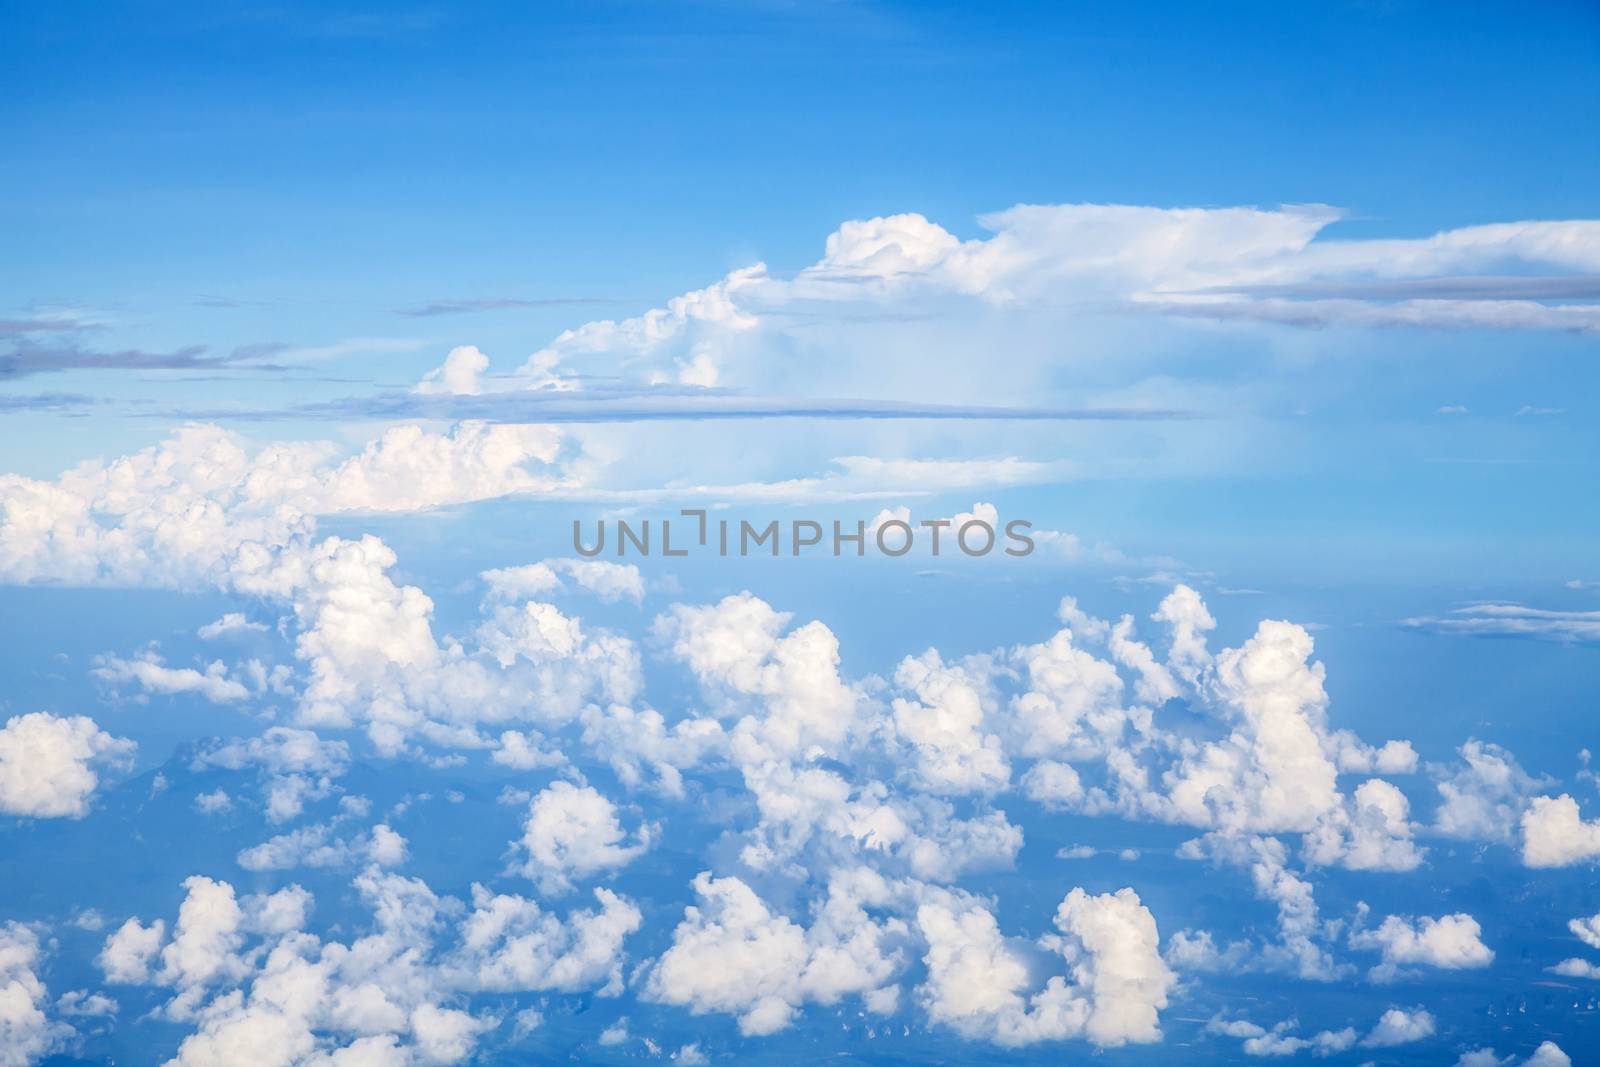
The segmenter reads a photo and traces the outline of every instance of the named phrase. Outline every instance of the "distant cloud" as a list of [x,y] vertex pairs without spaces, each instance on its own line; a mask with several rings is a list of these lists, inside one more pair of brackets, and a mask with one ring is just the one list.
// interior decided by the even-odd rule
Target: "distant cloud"
[[208,355],[206,346],[189,346],[167,352],[153,352],[137,349],[114,351],[95,351],[73,344],[39,344],[24,340],[15,344],[10,352],[0,354],[0,380],[15,379],[41,373],[89,369],[136,370],[214,370],[247,365],[255,370],[283,369],[272,364],[259,362],[268,351],[259,346],[245,346],[221,356]]
[[924,403],[890,400],[817,397],[761,396],[666,386],[653,388],[595,390],[591,391],[527,390],[470,395],[390,392],[285,408],[150,412],[154,417],[207,420],[344,419],[363,418],[382,420],[418,418],[501,423],[615,423],[666,420],[708,420],[781,418],[1054,421],[1164,421],[1203,418],[1199,413],[1175,409],[1110,407],[1100,408],[1023,407]]
[[1445,415],[1464,415],[1469,413],[1469,409],[1463,405],[1446,405],[1436,409],[1436,414]]
[[1417,617],[1404,620],[1404,625],[1433,632],[1485,636],[1527,637],[1568,642],[1600,641],[1600,611],[1567,611],[1539,609],[1508,602],[1483,602],[1459,608],[1446,617]]
[[513,309],[528,309],[616,303],[614,299],[593,297],[523,298],[489,298],[442,299],[411,307],[395,309],[394,314],[409,317],[429,317]]
[[1306,299],[1406,300],[1411,299],[1454,300],[1552,300],[1600,298],[1600,275],[1572,276],[1466,276],[1387,280],[1372,282],[1311,282],[1213,287],[1192,292]]
[[67,393],[42,393],[21,395],[0,395],[0,413],[21,413],[29,411],[49,411],[60,412],[89,406],[101,402],[95,398],[81,394]]
[[56,334],[86,332],[104,329],[104,325],[85,318],[74,310],[49,312],[23,318],[0,319],[0,338],[13,339],[39,334],[52,333]]

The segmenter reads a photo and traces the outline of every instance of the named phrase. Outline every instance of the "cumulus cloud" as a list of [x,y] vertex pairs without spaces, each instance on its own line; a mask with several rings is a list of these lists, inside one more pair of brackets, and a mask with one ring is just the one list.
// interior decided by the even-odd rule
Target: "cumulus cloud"
[[1063,899],[1054,917],[1058,932],[1041,939],[1041,946],[1059,952],[1068,961],[1071,981],[1055,975],[1038,992],[1029,992],[1032,982],[1027,958],[1001,936],[993,915],[979,904],[927,903],[918,909],[916,923],[926,940],[928,977],[920,992],[930,1018],[970,1037],[983,1037],[1011,1047],[1080,1036],[1100,1047],[1160,1040],[1159,1014],[1176,979],[1160,956],[1156,922],[1132,888],[1094,896],[1076,888]]
[[[471,1059],[495,1020],[456,1007],[463,997],[479,992],[615,992],[621,988],[624,939],[641,925],[639,910],[607,890],[596,890],[598,908],[575,910],[564,919],[544,912],[535,902],[474,886],[471,905],[436,894],[422,881],[385,873],[374,867],[356,877],[355,889],[373,916],[369,926],[349,942],[323,941],[303,930],[312,897],[298,886],[239,901],[231,884],[190,877],[171,939],[161,948],[166,924],[158,918],[147,928],[134,919],[109,940],[101,960],[112,980],[166,987],[174,993],[159,1013],[193,1027],[172,1062],[180,1067],[226,1067],[241,1062],[307,1067],[460,1063]],[[449,944],[439,942],[447,928],[455,933]]]
[[1530,798],[1544,783],[1526,773],[1510,752],[1499,746],[1469,739],[1458,749],[1464,765],[1456,768],[1440,765],[1429,768],[1436,778],[1440,801],[1435,813],[1433,831],[1446,836],[1508,843],[1517,832],[1519,819]]
[[53,1052],[63,1049],[75,1035],[73,1027],[49,1017],[50,1003],[46,988],[37,973],[42,955],[39,939],[32,929],[13,921],[0,926],[0,1067],[32,1067]]
[[1420,1008],[1410,1009],[1391,1008],[1385,1011],[1373,1028],[1361,1041],[1362,1046],[1376,1048],[1393,1047],[1418,1041],[1433,1035],[1436,1029],[1436,1019],[1432,1014]]
[[1243,1019],[1228,1019],[1218,1016],[1208,1022],[1206,1028],[1208,1033],[1241,1039],[1241,1049],[1246,1055],[1260,1057],[1290,1056],[1307,1049],[1320,1058],[1353,1048],[1359,1036],[1355,1028],[1347,1027],[1337,1030],[1324,1030],[1302,1038],[1296,1033],[1297,1023],[1293,1020],[1282,1021],[1269,1029]]
[[[805,336],[790,323],[795,311],[807,310],[807,324],[830,312],[844,320],[850,308],[899,309],[1003,306],[1015,316],[1043,305],[1059,307],[1066,292],[1074,303],[1136,315],[1154,314],[1295,327],[1339,326],[1591,330],[1600,328],[1600,314],[1592,303],[1546,304],[1537,299],[1572,273],[1595,269],[1595,223],[1587,221],[1525,222],[1470,227],[1406,240],[1325,240],[1318,234],[1342,215],[1329,207],[1168,209],[1119,205],[1019,205],[978,219],[993,235],[964,241],[922,215],[904,214],[845,222],[826,239],[823,257],[790,279],[775,278],[762,264],[746,267],[632,319],[595,321],[564,332],[532,357],[521,375],[541,389],[569,369],[606,374],[626,365],[647,382],[702,386],[749,385],[761,369],[761,354],[803,346]],[[1523,286],[1474,282],[1479,271],[1504,269],[1509,262],[1543,278],[1523,279]]]
[[1375,980],[1393,980],[1401,966],[1415,964],[1453,970],[1488,967],[1495,955],[1481,939],[1481,927],[1475,919],[1463,912],[1436,917],[1387,916],[1377,928],[1353,930],[1349,940],[1351,947],[1381,951],[1382,963],[1371,972]]
[[111,462],[87,461],[50,483],[14,475],[0,475],[0,580],[176,587],[237,586],[237,568],[251,569],[252,557],[310,537],[318,515],[357,511],[408,512],[573,484],[563,467],[566,447],[561,432],[541,426],[488,426],[467,422],[444,434],[409,426],[393,427],[353,456],[340,460],[336,447],[326,443],[273,444],[253,451],[243,438],[209,425],[186,425],[160,444]]
[[1564,793],[1557,797],[1541,796],[1533,798],[1521,818],[1523,863],[1530,867],[1559,867],[1591,862],[1600,857],[1600,820],[1586,821],[1582,818],[1578,804],[1570,795]]
[[652,831],[648,824],[637,829],[630,845],[612,802],[593,788],[557,780],[531,800],[518,847],[517,872],[537,883],[544,894],[557,895],[572,890],[574,882],[627,865],[650,846]]
[[693,880],[697,903],[686,908],[669,948],[651,967],[643,987],[646,999],[687,1007],[696,1014],[715,1012],[737,1015],[740,1031],[748,1035],[770,1034],[788,1027],[808,1001],[831,1006],[845,996],[860,996],[869,1010],[891,1011],[896,1001],[891,981],[905,961],[900,946],[907,936],[907,924],[900,919],[873,921],[865,909],[893,904],[898,889],[868,870],[835,874],[809,928],[770,908],[747,884],[737,877],[716,878],[704,871]]
[[1520,1060],[1515,1056],[1499,1057],[1492,1048],[1481,1048],[1465,1052],[1457,1059],[1455,1067],[1571,1067],[1572,1060],[1558,1045],[1550,1041],[1543,1041],[1529,1057]]
[[132,759],[135,742],[110,735],[85,716],[62,717],[42,711],[11,717],[0,731],[0,813],[38,818],[81,817],[89,812],[89,799],[99,785],[98,765],[120,766]]
[[509,601],[539,598],[566,589],[565,580],[609,603],[624,599],[638,603],[646,593],[643,578],[637,566],[598,560],[556,558],[529,565],[485,571],[480,575],[488,586],[490,599]]

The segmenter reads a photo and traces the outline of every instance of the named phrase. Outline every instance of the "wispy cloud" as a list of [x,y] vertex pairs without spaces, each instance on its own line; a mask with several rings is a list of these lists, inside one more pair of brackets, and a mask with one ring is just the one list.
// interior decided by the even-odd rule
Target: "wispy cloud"
[[937,404],[871,399],[752,396],[711,390],[631,389],[589,391],[524,390],[476,395],[427,394],[392,392],[278,409],[244,408],[150,412],[154,416],[207,420],[341,419],[359,418],[467,420],[504,423],[610,423],[676,420],[725,420],[782,418],[1045,421],[1164,421],[1202,418],[1199,413],[1181,410],[1130,408],[1062,408]]
[[1220,286],[1187,291],[1192,294],[1228,294],[1306,299],[1404,300],[1415,299],[1459,300],[1563,300],[1600,298],[1600,275],[1562,275],[1558,276],[1458,276],[1355,282],[1313,281],[1279,284]]
[[30,411],[52,411],[57,412],[74,410],[100,403],[96,398],[81,394],[53,392],[47,393],[20,395],[0,395],[0,413],[22,413]]
[[618,303],[616,299],[595,297],[529,298],[488,298],[442,299],[411,307],[395,309],[394,314],[409,317],[429,317],[517,309],[531,309]]
[[165,352],[153,352],[140,349],[97,351],[74,344],[40,344],[24,340],[14,345],[10,352],[0,353],[0,380],[11,380],[42,373],[87,369],[148,371],[153,370],[213,370],[246,365],[257,370],[284,369],[274,364],[261,362],[266,353],[258,346],[245,346],[221,355],[209,355],[206,346],[189,346]]
[[1600,642],[1600,611],[1570,611],[1539,609],[1512,602],[1480,602],[1456,609],[1450,615],[1410,618],[1403,620],[1404,625],[1433,632],[1477,636],[1523,637],[1570,642]]

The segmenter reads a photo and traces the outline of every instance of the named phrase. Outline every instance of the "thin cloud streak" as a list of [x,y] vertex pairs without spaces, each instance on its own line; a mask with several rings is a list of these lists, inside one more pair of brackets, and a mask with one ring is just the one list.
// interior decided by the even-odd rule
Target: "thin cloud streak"
[[585,297],[534,299],[504,298],[445,299],[433,301],[414,307],[394,309],[394,314],[407,317],[419,318],[513,309],[532,309],[621,303],[614,298]]
[[666,395],[608,393],[589,398],[566,393],[527,391],[481,395],[432,395],[394,392],[279,409],[257,409],[150,412],[150,416],[207,420],[349,419],[366,418],[381,420],[414,418],[505,423],[613,423],[661,421],[745,420],[778,418],[1039,421],[1172,421],[1204,418],[1200,413],[1170,409],[1114,408],[1048,408],[935,404],[867,399],[779,397],[673,393]]

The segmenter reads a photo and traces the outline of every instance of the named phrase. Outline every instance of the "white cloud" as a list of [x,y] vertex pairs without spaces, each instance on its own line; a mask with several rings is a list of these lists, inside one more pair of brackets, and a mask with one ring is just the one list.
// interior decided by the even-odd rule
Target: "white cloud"
[[1564,793],[1557,797],[1541,796],[1533,798],[1521,818],[1523,863],[1530,867],[1559,867],[1591,862],[1600,857],[1600,820],[1583,821],[1577,802],[1569,795]]
[[475,395],[481,391],[480,377],[489,365],[489,359],[474,346],[467,345],[452,348],[441,366],[426,373],[414,391],[425,394]]
[[229,677],[226,665],[219,660],[208,664],[204,672],[191,668],[168,668],[155,652],[148,652],[135,659],[127,660],[112,656],[100,656],[92,673],[98,678],[112,685],[135,684],[145,693],[167,695],[194,693],[213,703],[231,703],[250,697],[250,689],[240,682]]
[[111,736],[86,716],[61,717],[42,711],[11,717],[0,731],[0,813],[38,818],[59,817],[81,817],[89,811],[89,799],[100,782],[94,764],[122,765],[131,760],[135,742]]
[[158,918],[149,926],[145,926],[136,918],[130,918],[106,939],[97,961],[108,982],[115,984],[143,984],[149,980],[152,964],[165,937],[166,923]]
[[1527,774],[1508,751],[1494,744],[1469,739],[1459,750],[1465,765],[1458,770],[1443,766],[1429,767],[1436,778],[1441,801],[1435,813],[1433,831],[1451,837],[1509,842],[1517,832],[1519,819],[1529,799],[1544,783]]
[[895,735],[911,747],[913,760],[911,770],[924,790],[945,795],[1003,790],[1011,773],[998,736],[983,733],[986,711],[983,695],[964,670],[944,664],[935,649],[916,657],[908,657],[896,668],[895,683],[915,695],[915,700],[896,698],[892,705],[892,722]]
[[339,462],[332,444],[274,444],[252,451],[244,439],[213,426],[184,426],[163,443],[108,463],[86,462],[50,483],[6,474],[0,480],[0,579],[15,582],[53,580],[67,583],[193,587],[232,585],[258,567],[260,556],[309,539],[317,516],[350,511],[411,512],[519,493],[546,491],[575,484],[565,469],[564,435],[548,427],[464,423],[441,435],[417,426],[395,426],[352,457]]
[[599,560],[552,558],[535,564],[485,571],[480,575],[488,586],[490,600],[513,601],[542,597],[565,589],[563,575],[579,588],[609,602],[626,599],[639,603],[645,594],[644,580],[638,568],[631,564],[620,564]]
[[1399,966],[1417,964],[1443,969],[1457,970],[1488,967],[1495,955],[1481,939],[1481,927],[1475,919],[1463,912],[1436,917],[1387,916],[1376,929],[1353,931],[1349,939],[1350,947],[1381,951],[1383,963],[1372,971],[1375,980],[1389,980],[1397,976]]
[[1308,1037],[1300,1037],[1294,1032],[1298,1024],[1293,1020],[1285,1020],[1268,1029],[1243,1019],[1227,1020],[1219,1016],[1208,1021],[1206,1032],[1242,1039],[1241,1049],[1246,1055],[1258,1057],[1273,1057],[1294,1055],[1303,1050],[1310,1050],[1315,1056],[1324,1057],[1347,1050],[1355,1045],[1358,1035],[1354,1028],[1320,1031]]
[[539,885],[541,891],[552,896],[571,891],[574,882],[625,866],[650,847],[652,828],[644,824],[632,835],[635,843],[627,844],[628,836],[620,823],[614,804],[593,788],[558,780],[537,794],[530,803],[521,838],[515,843],[520,855],[513,869]]
[[1069,963],[1071,982],[1057,975],[1031,995],[1032,980],[1026,958],[1002,938],[993,915],[980,905],[931,902],[918,907],[916,923],[926,940],[928,977],[920,992],[931,1021],[948,1025],[967,1037],[981,1037],[1009,1047],[1082,1036],[1098,1047],[1157,1041],[1161,1037],[1159,1014],[1176,979],[1160,957],[1155,920],[1130,888],[1095,897],[1075,888],[1060,904],[1054,920],[1059,933],[1042,939],[1040,944],[1061,953]]
[[1528,1058],[1519,1060],[1514,1056],[1500,1057],[1490,1048],[1482,1048],[1462,1053],[1454,1067],[1571,1067],[1571,1059],[1557,1044],[1544,1040]]
[[737,1015],[741,1032],[748,1035],[770,1034],[788,1027],[808,1001],[832,1006],[845,996],[860,996],[869,1012],[893,1010],[892,980],[905,963],[897,944],[907,935],[907,925],[899,919],[872,920],[866,909],[892,905],[908,891],[865,869],[835,873],[808,929],[769,907],[745,882],[735,877],[715,878],[703,871],[693,882],[697,903],[687,908],[674,932],[672,945],[650,968],[642,991],[645,999],[687,1007],[695,1014],[715,1012]]
[[1436,1020],[1432,1014],[1420,1008],[1408,1010],[1390,1007],[1380,1018],[1376,1025],[1361,1041],[1362,1046],[1381,1048],[1393,1047],[1414,1042],[1433,1035],[1436,1029]]
[[[201,878],[189,878],[187,896],[157,972],[147,966],[157,947],[145,944],[128,953],[144,965],[122,967],[124,981],[148,981],[173,988],[176,996],[159,1010],[166,1018],[192,1021],[196,1028],[181,1044],[173,1063],[179,1067],[228,1067],[241,1062],[289,1067],[415,1067],[471,1060],[481,1038],[496,1022],[453,1006],[463,995],[481,991],[615,992],[621,987],[623,939],[640,925],[638,908],[604,889],[596,891],[600,909],[575,911],[563,921],[520,897],[497,896],[476,885],[470,910],[451,898],[440,898],[421,882],[373,868],[356,877],[355,887],[374,916],[369,930],[347,943],[321,941],[301,930],[312,900],[299,886],[237,902],[231,886]],[[159,919],[146,929],[159,942],[163,925]],[[455,944],[441,948],[436,938],[452,931]]]
[[46,988],[36,973],[41,959],[39,940],[33,930],[13,921],[0,926],[0,1067],[31,1067],[53,1052],[63,1049],[76,1034],[71,1026],[50,1019],[47,1013],[50,1004]]
[[1304,852],[1309,863],[1320,865],[1340,865],[1353,870],[1380,870],[1403,871],[1415,869],[1422,861],[1423,851],[1413,843],[1408,800],[1398,788],[1381,779],[1371,779],[1358,786],[1343,806],[1324,814],[1304,840]]
[[197,631],[197,636],[204,640],[214,640],[233,634],[253,632],[264,632],[269,629],[266,624],[250,621],[243,613],[234,612],[225,614],[211,623],[201,626]]
[[1568,924],[1569,930],[1585,944],[1593,948],[1600,949],[1600,913],[1592,916],[1571,919]]

